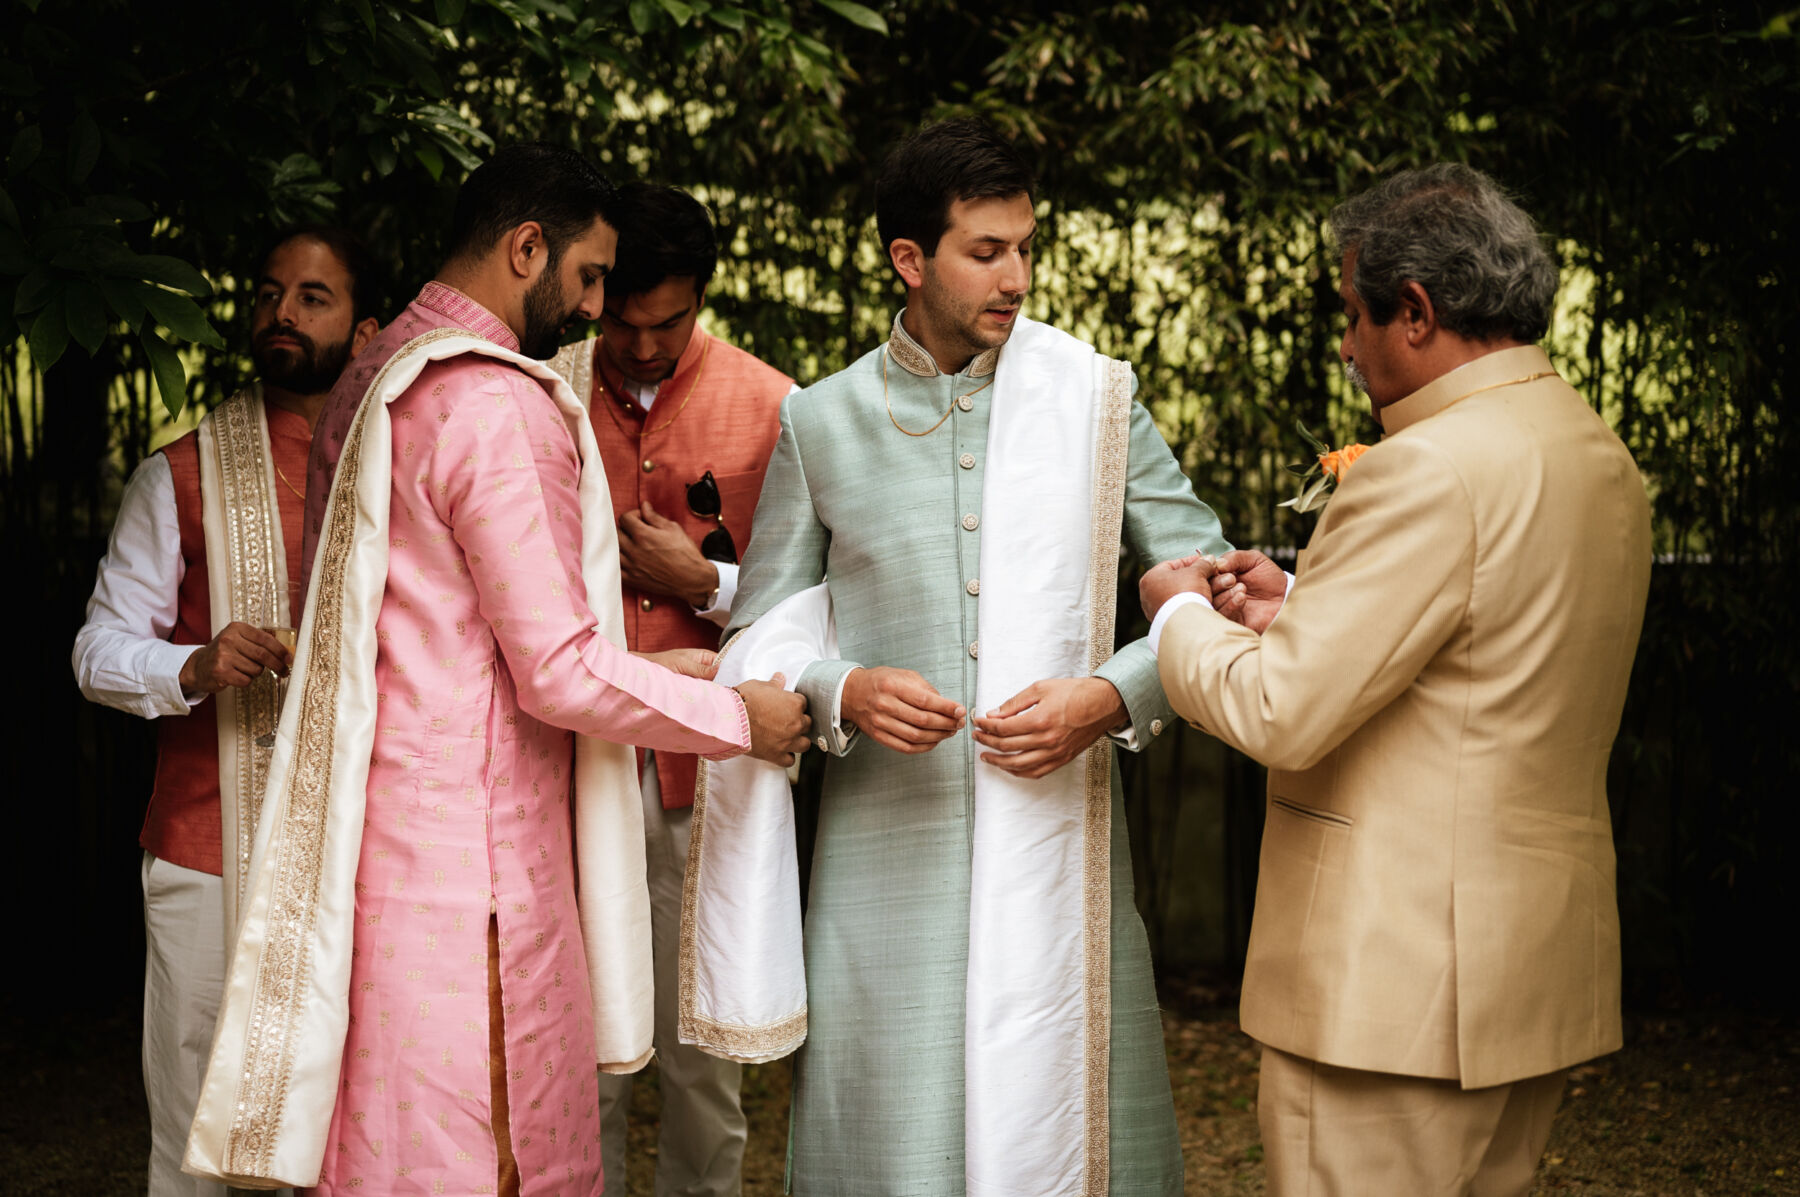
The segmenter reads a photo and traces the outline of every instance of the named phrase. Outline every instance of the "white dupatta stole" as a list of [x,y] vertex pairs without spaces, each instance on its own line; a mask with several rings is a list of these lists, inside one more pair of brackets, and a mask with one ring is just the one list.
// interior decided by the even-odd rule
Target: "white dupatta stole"
[[[321,1173],[345,1044],[357,870],[376,715],[376,623],[386,585],[393,446],[388,407],[429,363],[473,352],[506,362],[542,382],[564,417],[579,449],[583,576],[600,632],[624,647],[616,534],[605,476],[585,409],[560,377],[541,363],[457,329],[438,329],[406,343],[374,379],[349,430],[328,503],[285,708],[282,712],[212,1053],[183,1170],[250,1189],[316,1185]],[[634,1071],[650,1059],[653,1031],[651,947],[641,808],[631,748],[577,736],[574,778],[575,847],[580,921],[594,1001],[597,1058],[605,1071]]]
[[[253,384],[218,406],[198,425],[197,444],[213,635],[235,620],[260,628],[292,626],[285,549],[274,466],[260,384]],[[279,714],[279,682],[266,671],[245,687],[226,687],[215,694],[221,799],[224,923],[228,957],[234,942],[260,809],[268,780],[273,748],[256,741],[274,730]]]
[[[1111,742],[1103,737],[1081,758],[1040,781],[1019,779],[977,760],[965,1037],[966,1188],[971,1197],[1090,1197],[1108,1192],[1111,915]],[[1112,654],[1131,401],[1129,368],[1055,328],[1022,318],[999,358],[988,435],[978,611],[983,641],[974,710],[990,711],[1037,680],[1089,675]],[[793,815],[784,771],[743,757],[701,764],[692,821],[681,935],[679,1013],[681,1039],[721,1057],[756,1062],[791,1053],[806,1037],[806,998]],[[786,599],[726,646],[717,679],[725,685],[781,671],[794,680],[812,661],[837,657],[827,582]]]

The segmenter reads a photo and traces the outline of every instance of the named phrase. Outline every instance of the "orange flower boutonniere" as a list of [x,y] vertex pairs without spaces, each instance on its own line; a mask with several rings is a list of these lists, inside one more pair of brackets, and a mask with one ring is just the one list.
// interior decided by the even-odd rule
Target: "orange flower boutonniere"
[[1301,479],[1301,489],[1297,496],[1278,505],[1304,513],[1324,508],[1348,468],[1371,447],[1356,442],[1335,450],[1330,449],[1303,426],[1296,425],[1314,452],[1315,460],[1310,463],[1296,463],[1286,468]]

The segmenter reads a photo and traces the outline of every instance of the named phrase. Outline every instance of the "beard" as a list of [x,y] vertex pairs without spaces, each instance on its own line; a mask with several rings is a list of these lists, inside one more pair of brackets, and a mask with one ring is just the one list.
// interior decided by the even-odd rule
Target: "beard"
[[522,354],[536,359],[546,360],[554,356],[560,348],[562,331],[576,315],[576,304],[570,304],[560,285],[557,256],[552,257],[541,275],[526,292],[523,303],[525,327],[520,338]]
[[[299,395],[316,395],[332,389],[352,356],[353,332],[340,341],[321,347],[308,336],[297,331],[271,327],[263,330],[253,340],[252,357],[259,377],[266,383]],[[294,340],[299,346],[298,351],[287,349],[269,349],[268,342],[278,336]]]
[[[921,292],[922,306],[931,313],[931,322],[941,335],[955,340],[957,347],[972,356],[1005,345],[1017,323],[1017,317],[998,330],[982,329],[980,318],[990,305],[990,300],[968,301],[953,295],[944,287],[932,268],[925,269]],[[1023,292],[1016,295],[1002,293],[1000,299],[1006,305],[1021,304]]]
[[1346,379],[1353,388],[1365,396],[1369,396],[1369,384],[1366,378],[1353,362],[1346,362],[1343,367]]

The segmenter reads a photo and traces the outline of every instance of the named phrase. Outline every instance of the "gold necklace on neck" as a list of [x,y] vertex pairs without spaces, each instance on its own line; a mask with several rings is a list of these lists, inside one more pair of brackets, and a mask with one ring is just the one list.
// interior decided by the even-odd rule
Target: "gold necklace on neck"
[[[694,396],[708,359],[712,342],[710,338],[703,345],[701,356],[697,364],[693,378],[686,394],[667,421],[652,428],[645,428],[640,435],[647,435],[665,430],[676,421]],[[615,395],[605,378],[604,371],[596,360],[594,375],[602,390],[609,396]],[[613,418],[623,431],[629,432],[617,414],[613,412]],[[596,346],[596,354],[604,352],[601,347]],[[648,424],[649,413],[645,412],[645,423]],[[607,410],[612,413],[612,406],[608,403]],[[671,373],[669,381],[673,380],[675,374]]]
[[993,384],[994,378],[990,377],[987,382],[969,392],[953,398],[945,413],[929,428],[921,432],[912,431],[899,424],[892,411],[891,400],[888,389],[888,372],[887,367],[889,352],[884,348],[883,352],[882,373],[884,402],[890,421],[897,430],[910,437],[923,437],[935,432],[950,416],[960,402],[971,398]]
[[306,497],[304,492],[295,486],[285,475],[278,463],[274,461],[271,454],[271,463],[277,476],[288,488],[294,494],[304,502]]

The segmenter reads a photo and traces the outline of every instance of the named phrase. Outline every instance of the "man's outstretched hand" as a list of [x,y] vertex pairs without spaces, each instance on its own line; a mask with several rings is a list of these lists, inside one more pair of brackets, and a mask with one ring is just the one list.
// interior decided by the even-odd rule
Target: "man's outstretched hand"
[[975,719],[974,739],[994,752],[983,753],[980,759],[1018,777],[1038,779],[1072,761],[1105,733],[1128,722],[1128,712],[1117,689],[1102,677],[1048,679],[1032,684],[986,716]]
[[851,723],[877,742],[908,755],[926,752],[961,729],[967,712],[963,706],[939,694],[919,673],[891,667],[859,668],[850,671],[844,682],[840,704],[840,719]]
[[178,680],[184,692],[189,695],[215,693],[224,688],[246,686],[266,669],[285,675],[292,665],[293,655],[272,633],[240,621],[229,623],[207,644],[188,656],[181,669]]
[[798,755],[807,749],[811,726],[805,696],[784,689],[784,675],[777,672],[770,681],[746,681],[734,687],[744,702],[750,725],[751,740],[748,755],[783,767],[791,766]]
[[1215,610],[1259,634],[1266,630],[1285,601],[1287,590],[1287,575],[1276,563],[1262,553],[1252,550],[1235,550],[1215,559],[1212,581],[1212,602]]
[[1187,557],[1162,563],[1146,571],[1140,579],[1140,601],[1147,619],[1154,621],[1157,613],[1169,599],[1180,593],[1192,593],[1200,595],[1211,601],[1213,597],[1212,579],[1215,571],[1213,559],[1202,554],[1194,554]]

